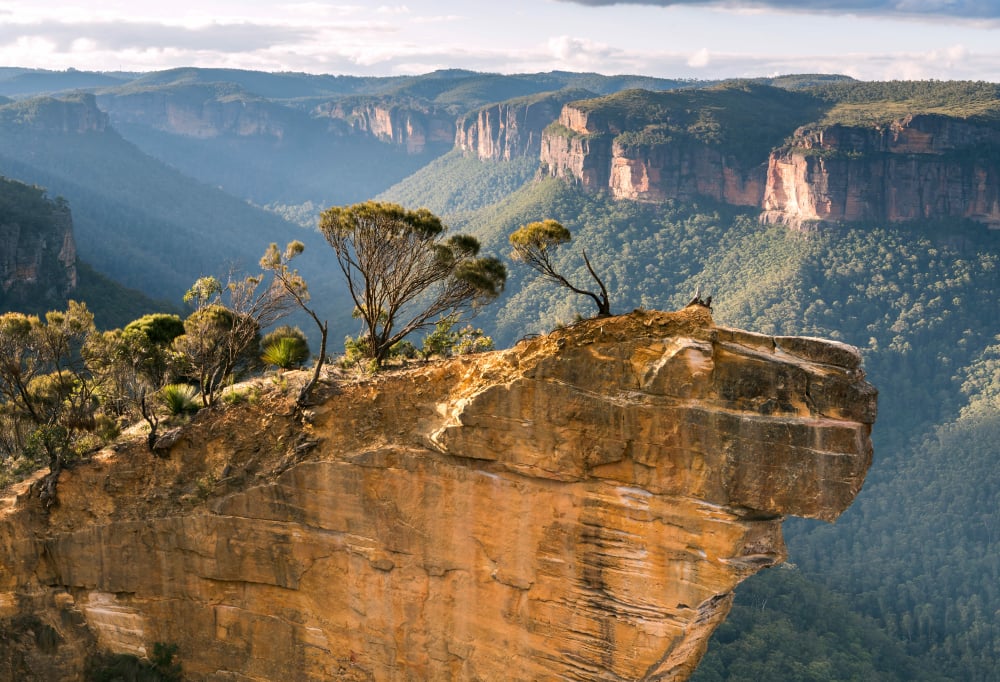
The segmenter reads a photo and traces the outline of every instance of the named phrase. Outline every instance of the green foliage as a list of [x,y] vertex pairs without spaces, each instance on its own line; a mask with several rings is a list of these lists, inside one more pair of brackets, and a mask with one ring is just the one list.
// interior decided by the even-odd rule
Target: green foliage
[[127,324],[124,328],[125,333],[133,332],[142,334],[152,344],[162,347],[166,347],[177,337],[184,333],[184,326],[180,316],[162,313],[154,313],[145,315]]
[[909,115],[934,114],[974,119],[985,123],[1000,122],[1000,85],[995,83],[964,81],[846,81],[818,86],[811,91],[833,105],[822,120],[822,124],[881,125]]
[[302,340],[290,337],[283,337],[263,347],[264,351],[261,358],[265,364],[284,370],[300,367],[309,356],[308,347]]
[[882,631],[877,623],[851,610],[849,603],[838,595],[808,580],[797,569],[784,567],[766,570],[737,587],[735,605],[726,620],[715,632],[709,645],[709,653],[691,678],[691,682],[708,682],[778,680],[785,682],[868,682],[874,680],[885,682],[944,682],[953,678],[926,670],[926,663],[917,655],[909,654],[902,643]]
[[161,389],[157,395],[158,400],[164,405],[170,415],[177,416],[196,413],[200,408],[201,404],[197,388],[187,384],[168,384]]
[[479,241],[467,235],[445,236],[446,228],[439,218],[426,209],[408,210],[396,204],[370,201],[346,207],[332,207],[321,215],[320,227],[333,249],[355,305],[356,314],[363,320],[367,340],[361,349],[379,366],[387,359],[391,348],[414,331],[433,325],[438,319],[465,311],[472,311],[497,297],[504,288],[507,268],[496,258],[478,257]]
[[433,332],[425,337],[422,344],[421,355],[426,359],[434,356],[447,357],[454,355],[464,355],[493,350],[495,346],[492,338],[485,335],[482,329],[467,325],[458,331],[454,330],[455,325],[458,321],[458,317],[453,316],[442,319],[437,323]]
[[273,330],[263,337],[260,344],[264,351],[262,359],[266,364],[282,369],[289,369],[300,367],[309,357],[310,353],[308,344],[305,334],[297,327],[284,325]]

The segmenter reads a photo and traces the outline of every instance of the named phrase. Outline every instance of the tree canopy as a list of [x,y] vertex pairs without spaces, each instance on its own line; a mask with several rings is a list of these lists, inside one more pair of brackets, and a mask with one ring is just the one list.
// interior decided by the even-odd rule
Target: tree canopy
[[562,224],[552,219],[525,224],[509,236],[509,240],[513,250],[512,255],[514,259],[525,263],[548,279],[578,294],[587,296],[593,299],[598,308],[598,317],[606,317],[611,315],[609,297],[606,287],[593,268],[584,250],[583,257],[588,271],[599,287],[599,292],[594,292],[576,287],[564,276],[556,271],[550,257],[557,247],[571,240],[571,234]]
[[321,214],[320,228],[335,252],[337,262],[345,278],[358,315],[364,323],[367,337],[367,352],[378,366],[387,358],[392,346],[416,330],[434,325],[439,319],[458,313],[472,311],[501,294],[506,280],[506,268],[497,258],[478,256],[479,242],[471,236],[459,234],[447,236],[447,229],[440,219],[427,209],[407,210],[397,204],[369,201],[344,207],[332,207]]

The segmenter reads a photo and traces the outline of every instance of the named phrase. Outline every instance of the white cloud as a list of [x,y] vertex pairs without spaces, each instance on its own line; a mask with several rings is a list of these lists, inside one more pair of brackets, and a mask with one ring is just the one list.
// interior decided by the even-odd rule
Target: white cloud
[[687,61],[687,65],[694,68],[700,68],[708,66],[711,60],[711,54],[707,48],[702,48],[693,54]]

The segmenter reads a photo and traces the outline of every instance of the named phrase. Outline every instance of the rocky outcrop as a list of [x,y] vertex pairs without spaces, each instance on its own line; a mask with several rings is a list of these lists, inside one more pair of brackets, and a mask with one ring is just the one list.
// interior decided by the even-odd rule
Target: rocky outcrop
[[602,121],[592,113],[569,104],[564,107],[557,123],[549,126],[543,134],[540,157],[542,173],[566,179],[587,189],[608,191],[614,198],[658,202],[675,199],[688,200],[705,197],[736,205],[759,206],[765,191],[766,167],[763,163],[742,160],[724,146],[706,143],[692,136],[664,136],[650,135],[648,141],[622,136],[622,122]]
[[0,300],[26,301],[30,299],[36,303],[47,301],[61,301],[77,286],[76,250],[70,209],[64,201],[50,201],[41,189],[0,177],[0,286]]
[[1000,128],[937,115],[910,116],[879,127],[851,127],[838,125],[816,130],[800,129],[792,143],[770,155],[762,220],[800,226],[806,222],[891,221],[952,217],[972,219],[1000,229]]
[[104,132],[108,126],[108,115],[98,108],[95,97],[91,94],[79,94],[60,98],[38,97],[4,105],[0,104],[0,122],[14,124],[32,130],[53,133],[75,133]]
[[296,112],[288,108],[238,90],[231,86],[197,84],[185,86],[171,86],[110,92],[100,96],[99,103],[108,112],[115,124],[138,125],[186,137],[205,139],[229,135],[240,137],[262,137],[281,140],[293,129],[309,121],[305,115],[296,116]]
[[77,652],[100,649],[146,655],[154,642],[177,643],[187,679],[221,681],[318,680],[685,680],[702,656],[712,630],[726,617],[737,582],[785,558],[780,528],[785,514],[832,520],[853,501],[870,463],[876,391],[866,383],[855,348],[815,339],[762,336],[714,326],[707,308],[691,307],[679,313],[638,312],[621,317],[587,321],[500,352],[454,359],[342,384],[298,422],[273,393],[252,404],[199,415],[161,460],[151,458],[137,441],[61,474],[58,506],[45,513],[29,488],[0,504],[0,614],[12,634],[0,643],[0,669],[14,670],[18,680],[81,679]]
[[372,98],[346,98],[315,108],[314,115],[329,118],[346,123],[350,131],[364,133],[385,142],[403,147],[411,154],[423,153],[430,145],[450,145],[455,138],[455,116],[447,110],[437,108],[429,104],[415,101]]
[[455,142],[456,147],[483,160],[508,160],[520,157],[536,157],[541,153],[542,135],[545,128],[559,117],[563,105],[570,101],[592,97],[593,93],[585,90],[571,89],[511,100],[488,106],[467,115],[458,121]]

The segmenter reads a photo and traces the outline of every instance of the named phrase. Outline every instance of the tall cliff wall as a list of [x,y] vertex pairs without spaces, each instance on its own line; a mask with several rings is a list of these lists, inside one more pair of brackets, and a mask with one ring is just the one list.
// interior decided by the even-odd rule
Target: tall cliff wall
[[0,102],[0,124],[10,123],[40,131],[56,133],[71,133],[102,132],[108,128],[108,115],[99,108],[93,94],[79,94],[58,98],[40,97],[4,104]]
[[199,84],[181,87],[152,88],[130,92],[100,95],[98,102],[116,123],[136,124],[187,137],[208,138],[223,136],[284,138],[290,126],[302,125],[302,120],[308,121],[304,114],[297,118],[294,111],[261,98],[211,85]]
[[314,111],[315,115],[329,118],[346,123],[352,131],[366,134],[388,143],[404,147],[409,154],[423,153],[429,145],[450,145],[455,139],[455,116],[447,111],[423,103],[383,101],[376,98],[350,98],[317,107]]
[[850,127],[838,125],[819,130],[800,130],[791,144],[770,155],[762,220],[799,225],[808,221],[893,221],[948,217],[968,218],[1000,228],[1000,130],[994,127],[936,115],[910,116],[881,127]]
[[761,207],[761,220],[799,226],[807,222],[896,221],[932,218],[968,218],[1000,229],[1000,129],[992,124],[938,115],[907,116],[881,126],[841,125],[799,128],[788,143],[756,159],[735,152],[731,145],[700,141],[696,136],[654,133],[661,120],[623,120],[571,104],[565,105],[557,122],[546,128],[541,143],[540,159],[543,173],[579,184],[586,189],[608,191],[614,198],[643,201],[688,200],[704,197],[735,205]]
[[672,199],[690,200],[701,196],[736,205],[759,206],[765,193],[766,167],[765,163],[742,160],[723,146],[703,142],[691,136],[674,137],[648,142],[632,142],[621,136],[621,122],[601,121],[591,113],[568,104],[564,107],[557,122],[546,129],[541,142],[540,160],[543,173],[577,183],[589,190],[607,190],[614,198],[656,202]]
[[0,177],[0,301],[61,301],[77,286],[76,251],[71,213],[66,202],[48,200],[43,190]]
[[203,413],[182,433],[165,460],[152,459],[138,442],[119,446],[61,475],[58,506],[46,512],[28,487],[0,504],[0,614],[9,635],[0,642],[0,666],[22,680],[80,680],[81,656],[94,648],[143,655],[157,642],[177,643],[187,679],[220,681],[325,680],[684,680],[696,665],[714,628],[726,617],[737,582],[785,558],[780,528],[785,514],[832,520],[853,501],[870,463],[876,392],[864,380],[856,349],[815,339],[767,337],[714,326],[707,309],[689,308],[675,314],[645,312],[581,323],[505,351],[445,361],[338,385],[299,423],[277,395],[264,395],[262,403]]
[[484,160],[507,160],[525,156],[536,157],[541,153],[542,135],[545,128],[559,117],[563,105],[570,101],[595,96],[588,91],[575,89],[558,91],[540,96],[527,97],[494,104],[471,113],[458,121],[455,140],[455,146],[467,153],[473,154]]

